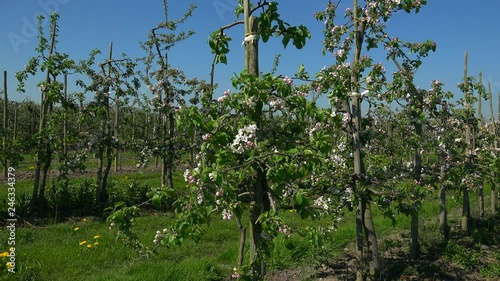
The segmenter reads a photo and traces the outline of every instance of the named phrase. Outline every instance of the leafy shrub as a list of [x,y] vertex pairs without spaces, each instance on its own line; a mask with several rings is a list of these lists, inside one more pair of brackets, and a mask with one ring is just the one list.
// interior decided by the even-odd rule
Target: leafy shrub
[[444,256],[449,259],[455,262],[461,266],[465,268],[472,268],[478,264],[480,260],[481,255],[480,251],[471,250],[464,247],[452,241],[450,241],[447,246],[444,252]]
[[147,194],[151,189],[148,185],[140,184],[135,181],[124,185],[120,185],[115,182],[110,183],[108,187],[109,199],[109,205],[113,206],[114,205],[120,202],[124,202],[126,206],[130,206],[143,203],[143,202],[148,201],[149,198]]
[[82,184],[71,184],[67,181],[57,181],[48,189],[47,198],[50,208],[50,212],[54,214],[58,217],[80,216],[91,215],[93,214],[96,208],[95,197],[95,185],[89,181],[85,180]]

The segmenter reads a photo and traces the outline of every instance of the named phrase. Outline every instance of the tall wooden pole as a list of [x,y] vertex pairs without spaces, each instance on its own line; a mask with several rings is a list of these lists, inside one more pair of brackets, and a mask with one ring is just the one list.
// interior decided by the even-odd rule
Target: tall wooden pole
[[[114,133],[115,141],[119,140],[118,139],[119,123],[119,116],[120,118],[119,109],[118,101],[119,103],[118,97],[115,96],[115,112]],[[116,172],[118,171],[119,159],[119,151],[118,147],[115,148],[114,163],[114,172]]]
[[[497,187],[498,183],[497,179],[498,175],[493,171],[492,171],[491,192],[491,211],[494,216],[496,214],[497,202]],[[494,112],[493,103],[493,95],[491,87],[491,83],[488,83],[489,100],[490,114],[490,124],[489,128],[490,132],[491,135],[496,136],[496,129]],[[492,150],[498,148],[498,140],[494,139],[493,142],[490,146]],[[500,96],[499,98],[499,103],[500,101]]]
[[[65,105],[63,109],[64,110],[63,129],[63,152],[64,156],[66,156],[68,152],[67,135],[67,109]],[[64,74],[64,86],[63,90],[64,96],[64,100],[66,103],[67,99],[67,74]]]
[[7,71],[4,71],[3,74],[4,82],[3,86],[4,96],[4,100],[3,121],[3,149],[4,155],[3,168],[4,177],[7,178],[8,172],[8,168],[7,149],[7,145],[8,117],[8,104],[7,83]]
[[[484,188],[483,183],[480,183],[478,187],[479,191],[479,199],[478,197],[479,203],[479,216],[483,218],[485,214],[484,209]],[[478,119],[477,124],[480,131],[484,124],[483,122],[482,105],[482,97],[480,93],[478,93],[478,109],[477,107],[478,112],[477,113]],[[482,72],[480,72],[479,75],[479,83],[482,87]]]
[[[265,241],[261,238],[262,230],[262,226],[258,219],[264,210],[264,197],[266,181],[264,170],[260,167],[256,167],[256,180],[253,186],[250,213],[249,231],[250,265],[254,279],[260,280],[265,274],[265,263],[261,256],[259,257],[258,248],[263,249]],[[258,21],[256,17],[250,15],[250,0],[243,0],[244,14],[244,28],[245,60],[245,70],[250,75],[259,76],[258,59]],[[261,106],[257,105],[255,110],[261,112],[255,112],[256,120],[256,126],[260,132],[262,128],[261,120],[262,110]],[[257,139],[260,136],[257,134]],[[263,103],[259,101],[257,103]]]
[[[466,154],[466,167],[470,167],[471,163],[472,141],[471,137],[472,133],[470,121],[471,114],[469,113],[470,105],[468,101],[469,97],[468,72],[467,74],[468,62],[468,56],[467,51],[465,51],[464,58],[464,93],[465,101],[464,105],[466,113],[466,130],[465,135],[467,145]],[[462,231],[468,232],[469,228],[470,209],[469,198],[469,193],[467,188],[464,188],[463,192],[462,219],[461,223]]]

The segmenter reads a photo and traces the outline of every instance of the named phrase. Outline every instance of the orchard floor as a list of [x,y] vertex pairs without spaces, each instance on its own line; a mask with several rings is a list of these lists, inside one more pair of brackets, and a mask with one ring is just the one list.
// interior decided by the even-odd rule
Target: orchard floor
[[[421,217],[420,225],[421,257],[417,260],[410,259],[408,255],[410,241],[408,227],[399,225],[393,228],[387,227],[379,237],[379,250],[381,255],[382,269],[382,280],[396,280],[457,281],[500,280],[500,215],[492,216],[487,216],[483,219],[477,219],[477,201],[471,197],[472,213],[474,218],[471,222],[470,232],[466,235],[460,230],[460,220],[461,210],[456,202],[449,209],[448,218],[451,229],[450,238],[447,243],[443,242],[439,233],[438,216],[435,210],[428,211],[426,215]],[[292,281],[323,280],[327,281],[344,280],[355,280],[354,238],[340,253],[335,253],[336,257],[316,268],[306,265],[279,269],[271,268],[266,280],[273,281]],[[135,166],[122,166],[116,174],[122,175],[139,171]],[[32,178],[32,171],[17,172],[16,176],[19,180]],[[89,168],[85,172],[71,175],[75,177],[93,176],[96,169]],[[142,171],[159,172],[159,168],[152,165]],[[486,213],[490,214],[492,210],[486,209]],[[490,198],[485,198],[487,203]]]
[[[446,244],[438,238],[424,241],[422,245],[422,253],[420,258],[416,260],[410,259],[408,255],[409,250],[408,246],[410,241],[406,233],[396,233],[378,240],[381,251],[383,272],[381,280],[430,281],[461,281],[500,280],[500,214],[495,217],[491,217],[481,220],[473,220],[470,235],[466,236],[462,233],[456,220],[450,219],[457,224],[452,226],[450,240]],[[335,281],[348,281],[355,280],[355,266],[354,245],[349,245],[342,256],[335,259],[319,268],[297,268],[280,270],[271,273],[266,280],[273,281],[295,281],[312,280]],[[452,215],[456,215],[458,210],[454,210]]]

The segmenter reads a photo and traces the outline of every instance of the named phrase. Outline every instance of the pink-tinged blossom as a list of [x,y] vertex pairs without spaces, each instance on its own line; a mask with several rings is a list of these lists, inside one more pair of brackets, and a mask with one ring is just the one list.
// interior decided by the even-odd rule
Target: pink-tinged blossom
[[233,273],[231,277],[234,279],[236,279],[240,278],[240,274],[238,273],[236,268],[233,268]]
[[225,208],[222,212],[222,216],[223,220],[231,220],[233,215],[232,212],[228,211]]
[[344,49],[340,49],[334,52],[334,56],[338,58],[343,58],[345,54],[345,53]]
[[224,102],[224,100],[228,97],[224,95],[224,96],[219,97],[217,98],[217,102],[220,103]]
[[256,145],[253,141],[257,127],[256,125],[252,124],[239,129],[238,133],[230,147],[232,151],[238,154],[242,154],[244,151],[244,145],[248,146],[249,147],[253,147]]
[[202,140],[206,141],[212,136],[210,135],[212,134],[208,133],[202,136]]
[[293,84],[293,81],[290,77],[286,76],[283,78],[283,80],[286,84],[291,85]]

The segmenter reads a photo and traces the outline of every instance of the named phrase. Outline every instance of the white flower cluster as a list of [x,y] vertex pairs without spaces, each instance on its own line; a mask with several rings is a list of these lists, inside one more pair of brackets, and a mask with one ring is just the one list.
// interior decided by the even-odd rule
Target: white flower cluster
[[220,103],[221,103],[226,99],[229,97],[230,91],[229,89],[225,91],[221,97],[217,98],[217,102]]
[[273,100],[269,101],[269,106],[275,109],[284,109],[285,107],[284,102],[280,100]]
[[230,147],[232,151],[236,153],[240,154],[244,153],[245,147],[250,148],[256,147],[255,146],[254,140],[255,136],[255,133],[258,127],[254,124],[252,124],[239,129],[238,133]]
[[225,208],[222,212],[222,216],[223,220],[231,220],[233,215],[232,212],[231,212],[226,209]]
[[291,85],[293,84],[293,81],[290,77],[286,76],[283,78],[283,80],[286,84]]
[[288,225],[284,224],[283,226],[278,227],[278,232],[283,234],[287,236],[289,239],[291,236],[291,229]]
[[332,199],[328,197],[328,198],[325,199],[323,196],[319,196],[314,202],[314,205],[319,207],[323,209],[324,211],[328,212],[329,208],[329,206],[332,202]]
[[199,189],[198,192],[197,196],[197,200],[198,204],[202,205],[201,204],[203,203],[204,199],[204,195],[202,189]]
[[156,244],[160,241],[161,238],[164,237],[164,236],[167,231],[166,227],[164,230],[163,228],[163,233],[158,230],[157,232],[156,230],[156,234],[154,238],[153,243]]
[[320,129],[322,124],[320,122],[318,122],[316,123],[315,124],[313,128],[312,126],[311,130],[310,128],[308,133],[310,137],[311,136],[312,136],[314,132]]
[[283,198],[285,199],[291,196],[293,196],[294,190],[291,184],[286,184],[282,191]]

